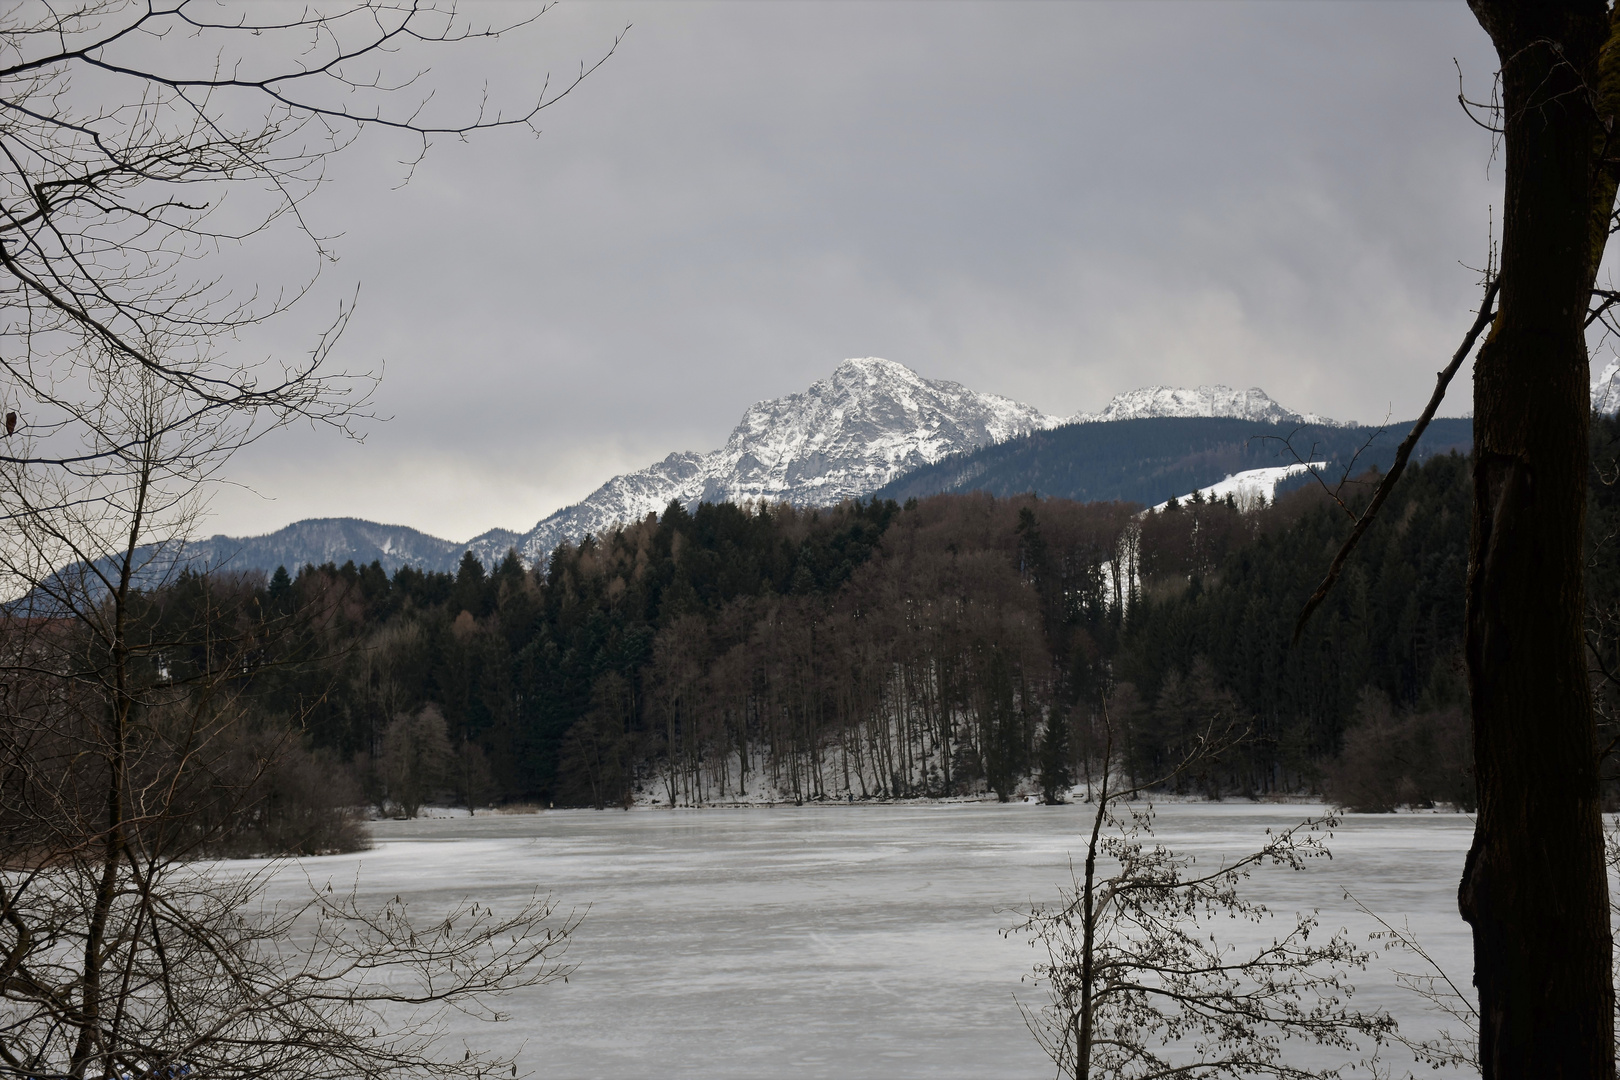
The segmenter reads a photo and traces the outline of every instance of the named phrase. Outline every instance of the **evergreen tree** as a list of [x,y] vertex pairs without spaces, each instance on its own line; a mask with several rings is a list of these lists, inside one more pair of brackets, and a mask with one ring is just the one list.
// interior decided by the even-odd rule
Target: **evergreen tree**
[[1067,719],[1054,715],[1049,718],[1042,736],[1040,751],[1040,780],[1044,802],[1050,806],[1064,802],[1063,795],[1074,783],[1072,772],[1072,754]]
[[981,721],[985,763],[984,768],[986,782],[1001,802],[1008,802],[1025,765],[1023,719],[1014,699],[1014,687],[1007,660],[1000,649],[992,648],[985,682],[983,712]]

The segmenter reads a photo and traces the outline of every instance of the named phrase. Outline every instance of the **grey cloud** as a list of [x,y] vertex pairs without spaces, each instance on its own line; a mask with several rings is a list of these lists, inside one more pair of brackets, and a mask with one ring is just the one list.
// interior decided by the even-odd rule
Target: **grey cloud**
[[[312,311],[361,282],[361,305],[344,346],[354,366],[387,361],[376,423],[363,447],[291,430],[242,455],[232,472],[274,502],[226,489],[216,501],[219,532],[264,531],[301,516],[359,514],[461,539],[494,525],[521,529],[615,474],[679,450],[717,447],[750,402],[799,390],[849,356],[878,355],[1058,414],[1100,408],[1112,394],[1149,383],[1260,385],[1288,407],[1365,420],[1415,413],[1467,319],[1486,239],[1487,207],[1499,198],[1487,137],[1456,108],[1456,56],[1477,93],[1487,92],[1494,58],[1464,5],[1086,4],[601,4],[562,6],[477,60],[458,54],[435,66],[442,101],[490,79],[496,98],[598,55],[624,23],[635,23],[618,55],[547,116],[540,139],[498,135],[439,146],[402,189],[398,142],[370,137],[334,164],[332,184],[310,206],[319,227],[343,233]],[[289,323],[251,344],[264,350],[306,346],[309,323]],[[1446,411],[1467,411],[1466,387]]]

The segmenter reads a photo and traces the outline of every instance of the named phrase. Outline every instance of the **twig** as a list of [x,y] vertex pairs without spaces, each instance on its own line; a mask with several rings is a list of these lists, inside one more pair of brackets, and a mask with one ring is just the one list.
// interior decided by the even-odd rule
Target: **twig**
[[[1355,452],[1345,467],[1338,483],[1330,487],[1323,476],[1306,456],[1301,456],[1292,444],[1292,437],[1304,429],[1301,425],[1288,436],[1258,436],[1262,440],[1282,441],[1290,456],[1314,478],[1328,496],[1355,522],[1356,515],[1338,494],[1349,482],[1356,463],[1372,444],[1386,429],[1381,426],[1373,430],[1366,440]],[[1308,457],[1315,457],[1318,444],[1313,443]]]
[[1454,375],[1471,352],[1478,337],[1494,318],[1494,303],[1500,286],[1500,275],[1489,278],[1479,313],[1448,366],[1437,374],[1437,385],[1426,408],[1398,448],[1394,463],[1379,485],[1367,507],[1357,520],[1349,536],[1334,558],[1324,579],[1304,605],[1294,628],[1292,643],[1297,645],[1309,618],[1331,591],[1351,553],[1371,523],[1402,473],[1416,444],[1435,414]]
[[1471,111],[1476,108],[1499,113],[1502,107],[1498,104],[1489,104],[1467,100],[1463,87],[1463,75],[1458,62],[1454,57],[1453,62],[1457,70],[1459,90],[1457,97],[1458,101],[1471,121],[1480,127],[1496,135],[1503,135],[1504,129],[1482,121]]
[[1620,300],[1620,293],[1613,290],[1593,289],[1591,294],[1593,298],[1601,299],[1601,303],[1596,308],[1590,308],[1582,328],[1589,327],[1592,323],[1600,318]]

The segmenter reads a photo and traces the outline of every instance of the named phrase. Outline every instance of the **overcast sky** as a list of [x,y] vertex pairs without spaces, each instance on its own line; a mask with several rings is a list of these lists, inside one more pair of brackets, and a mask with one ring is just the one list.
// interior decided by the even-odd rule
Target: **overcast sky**
[[[302,428],[282,432],[238,457],[207,529],[245,536],[311,516],[363,516],[461,540],[496,525],[522,530],[613,476],[677,451],[718,447],[751,402],[801,390],[847,357],[877,355],[1062,415],[1101,408],[1113,394],[1149,384],[1260,386],[1289,408],[1370,422],[1416,415],[1470,318],[1502,174],[1487,135],[1458,109],[1456,58],[1472,96],[1488,96],[1495,57],[1464,3],[864,3],[603,3],[563,4],[504,43],[433,58],[439,101],[490,92],[514,102],[599,56],[632,23],[616,55],[545,116],[541,137],[505,132],[439,145],[403,188],[399,143],[368,137],[332,164],[332,182],[306,206],[318,229],[343,233],[306,313],[276,328],[275,348],[303,348],[318,317],[358,285],[361,304],[341,349],[350,368],[387,365],[363,446]],[[1471,411],[1465,383],[1442,411]]]

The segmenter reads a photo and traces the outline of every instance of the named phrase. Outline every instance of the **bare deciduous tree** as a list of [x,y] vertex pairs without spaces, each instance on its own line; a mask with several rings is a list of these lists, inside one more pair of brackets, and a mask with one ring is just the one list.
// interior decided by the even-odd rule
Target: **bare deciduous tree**
[[446,1007],[492,1015],[487,996],[558,977],[571,922],[541,896],[503,916],[473,904],[423,922],[397,901],[378,908],[324,894],[286,912],[260,905],[265,876],[218,873],[192,860],[215,849],[290,743],[298,718],[256,718],[242,696],[256,675],[288,658],[287,637],[309,618],[259,610],[251,583],[205,578],[181,617],[167,618],[152,583],[171,579],[203,498],[235,449],[298,418],[347,430],[363,409],[372,376],[332,369],[332,354],[351,309],[342,305],[298,359],[243,359],[237,335],[291,308],[314,278],[243,295],[220,268],[220,256],[284,229],[302,237],[318,262],[331,252],[301,213],[329,158],[369,128],[392,129],[424,153],[433,137],[528,124],[589,72],[503,116],[482,105],[441,123],[413,54],[425,46],[486,41],[513,27],[479,27],[429,0],[354,0],[333,10],[161,0],[85,0],[71,6],[24,2],[0,12],[0,402],[9,417],[0,444],[0,944],[0,1073],[36,1077],[485,1075],[498,1063],[469,1053],[461,1064],[436,1058],[432,1015]]
[[330,12],[268,5],[254,9],[192,0],[85,0],[68,8],[41,2],[12,4],[0,19],[0,360],[7,409],[20,419],[2,458],[74,472],[91,461],[127,457],[135,448],[130,431],[103,423],[98,407],[137,371],[149,373],[167,407],[156,438],[211,416],[232,416],[236,444],[295,416],[348,428],[368,380],[330,369],[331,348],[349,313],[342,309],[302,360],[247,360],[228,347],[235,334],[288,310],[310,283],[243,295],[219,272],[214,256],[284,230],[303,235],[317,258],[330,258],[327,239],[313,232],[301,210],[324,177],[325,161],[368,128],[384,128],[413,141],[418,159],[433,139],[510,126],[532,128],[537,114],[565,96],[589,71],[505,114],[482,103],[460,114],[436,107],[426,71],[412,67],[423,44],[467,44],[498,37],[511,26],[477,26],[431,0],[353,0]]
[[1613,139],[1620,108],[1620,17],[1601,2],[1526,3],[1521,0],[1470,0],[1501,61],[1501,130],[1505,159],[1499,308],[1474,366],[1474,507],[1467,583],[1466,654],[1474,738],[1479,817],[1458,896],[1462,915],[1474,930],[1483,1076],[1614,1077],[1612,963],[1594,723],[1584,633],[1583,574],[1590,404],[1586,332],[1590,299],[1613,217],[1620,162]]
[[[1269,833],[1255,850],[1209,870],[1151,840],[1153,810],[1140,800],[1151,785],[1122,782],[1116,771],[1110,737],[1101,760],[1083,869],[1056,905],[1034,909],[1007,934],[1023,934],[1046,955],[1035,967],[1035,980],[1045,986],[1049,1003],[1038,1009],[1023,1008],[1027,1024],[1064,1078],[1200,1078],[1233,1075],[1296,1078],[1338,1076],[1344,1068],[1311,1069],[1289,1062],[1282,1043],[1292,1039],[1327,1047],[1349,1059],[1362,1036],[1380,1043],[1395,1027],[1387,1014],[1350,1008],[1350,971],[1365,967],[1369,955],[1351,943],[1343,929],[1321,940],[1316,914],[1298,914],[1284,933],[1251,948],[1228,940],[1234,924],[1263,925],[1274,913],[1242,895],[1242,884],[1256,871],[1267,866],[1297,870],[1328,854],[1324,834],[1334,819],[1309,820],[1278,834]],[[1215,752],[1233,741],[1238,732],[1211,724],[1194,756]]]
[[[436,918],[418,919],[399,898],[372,908],[353,895],[320,894],[286,911],[262,904],[263,875],[223,876],[204,867],[156,859],[118,876],[93,938],[83,901],[103,893],[103,866],[87,861],[7,871],[2,885],[7,921],[28,931],[8,941],[0,1074],[31,1077],[213,1077],[258,1080],[270,1075],[332,1079],[504,1075],[511,1059],[475,1054],[441,1056],[434,1044],[442,1019],[453,1008],[497,1018],[490,996],[566,975],[560,958],[575,921],[555,918],[552,903],[540,897],[505,915],[472,901]],[[101,996],[86,1000],[87,977],[97,985]]]
[[416,818],[421,807],[451,778],[452,751],[443,714],[435,705],[427,705],[414,714],[398,714],[383,734],[382,759],[388,801],[407,818]]
[[[1474,365],[1474,493],[1467,595],[1465,646],[1478,798],[1476,830],[1459,891],[1459,908],[1474,933],[1481,1066],[1484,1076],[1615,1077],[1612,937],[1603,853],[1599,759],[1583,605],[1590,417],[1588,331],[1613,332],[1618,291],[1597,286],[1620,191],[1620,6],[1597,0],[1469,0],[1501,63],[1489,105],[1458,98],[1472,119],[1491,131],[1505,159],[1501,255],[1474,324],[1405,446],[1414,442],[1479,333],[1490,327]],[[1348,543],[1300,619],[1324,596],[1348,554]],[[1377,504],[1397,476],[1393,469],[1372,501]],[[1371,521],[1366,513],[1351,540]]]

